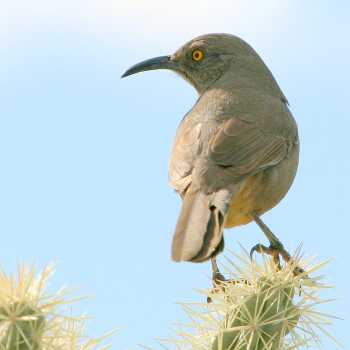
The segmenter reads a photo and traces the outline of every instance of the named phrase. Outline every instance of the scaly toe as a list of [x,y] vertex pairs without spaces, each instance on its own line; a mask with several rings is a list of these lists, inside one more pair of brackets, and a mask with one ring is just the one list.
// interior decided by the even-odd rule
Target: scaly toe
[[[281,269],[281,266],[279,256],[281,256],[286,263],[293,263],[293,260],[288,252],[284,249],[283,245],[279,242],[278,243],[278,244],[267,247],[261,244],[255,244],[250,251],[250,258],[253,259],[253,256],[255,252],[262,254],[266,254],[272,256],[276,265],[278,269]],[[294,271],[294,275],[306,274],[305,273],[305,271],[301,268],[299,266],[295,266]]]
[[253,259],[253,256],[255,252],[262,254],[266,254],[272,256],[276,256],[274,255],[279,254],[279,251],[274,247],[267,247],[261,244],[255,244],[250,251],[250,258]]

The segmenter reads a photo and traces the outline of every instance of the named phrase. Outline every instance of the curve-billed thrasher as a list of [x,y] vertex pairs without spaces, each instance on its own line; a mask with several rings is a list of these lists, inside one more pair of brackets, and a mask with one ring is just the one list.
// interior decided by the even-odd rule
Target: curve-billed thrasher
[[260,215],[272,208],[283,198],[291,186],[297,170],[299,149],[297,125],[289,109],[287,100],[270,71],[252,47],[238,37],[226,34],[210,34],[195,38],[183,46],[171,56],[163,56],[144,61],[135,65],[125,72],[122,77],[143,71],[157,69],[169,69],[178,73],[196,88],[199,94],[199,98],[194,106],[186,115],[178,128],[170,159],[170,183],[180,195],[183,201],[181,212],[177,224],[172,246],[172,258],[176,261],[202,262],[212,258],[213,268],[217,269],[214,257],[224,248],[223,229],[246,224],[252,221],[257,223],[270,241],[270,248],[258,244],[252,250],[272,254],[278,260],[279,253],[287,261],[291,257],[277,238],[260,219]]

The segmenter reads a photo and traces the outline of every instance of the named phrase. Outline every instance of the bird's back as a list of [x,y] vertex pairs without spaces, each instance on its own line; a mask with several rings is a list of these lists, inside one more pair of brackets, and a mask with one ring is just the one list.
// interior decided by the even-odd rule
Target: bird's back
[[[262,133],[276,136],[284,139],[288,147],[298,142],[298,133],[296,123],[285,102],[278,97],[266,95],[263,91],[249,88],[243,89],[231,90],[216,88],[207,92],[200,98],[192,109],[184,118],[180,124],[177,131],[171,154],[169,168],[169,177],[171,186],[181,194],[188,188],[191,183],[195,184],[200,183],[201,187],[205,186],[205,175],[211,167],[218,172],[216,179],[213,178],[206,184],[208,188],[213,188],[214,182],[217,182],[220,173],[225,174],[224,168],[211,159],[212,155],[210,150],[214,137],[227,121],[233,118],[237,118],[251,125]],[[234,147],[234,136],[228,143],[226,153],[239,154],[241,150],[238,146]]]

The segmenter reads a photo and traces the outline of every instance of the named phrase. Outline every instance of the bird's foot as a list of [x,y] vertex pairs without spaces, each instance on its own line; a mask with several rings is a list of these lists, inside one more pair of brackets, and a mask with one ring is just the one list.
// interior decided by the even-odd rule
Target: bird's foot
[[[226,288],[233,284],[234,285],[238,284],[241,285],[249,285],[252,283],[248,280],[244,279],[228,279],[223,276],[218,269],[216,263],[216,261],[212,261],[213,269],[213,274],[212,278],[213,286],[209,293],[208,297],[207,298],[207,303],[211,303],[213,301],[211,297],[212,295],[217,294],[226,294],[225,299],[230,300],[229,297],[230,298],[225,291]],[[233,301],[228,301],[228,302],[232,302]]]
[[[285,249],[282,243],[278,240],[275,242],[271,243],[269,247],[267,247],[261,244],[257,244],[251,249],[250,254],[251,259],[253,258],[253,254],[256,252],[263,254],[266,254],[272,256],[275,264],[278,270],[282,269],[281,268],[280,255],[286,263],[293,263],[293,259],[292,259],[290,254]],[[305,271],[301,268],[295,264],[294,273],[295,275],[299,275],[305,273]]]
[[[210,292],[210,294],[218,293],[219,292],[223,290],[225,286],[224,285],[227,280],[220,271],[217,265],[216,258],[212,258],[211,260],[212,268],[212,280],[213,286]],[[212,300],[210,296],[209,297],[208,295],[207,300],[208,303],[212,302]]]
[[305,272],[302,268],[298,267],[291,257],[291,255],[285,249],[282,243],[277,237],[261,219],[254,211],[251,214],[254,220],[264,233],[270,243],[269,248],[261,244],[257,244],[251,249],[250,254],[251,258],[255,252],[264,253],[272,256],[275,263],[278,269],[281,269],[280,255],[286,263],[293,263],[295,267],[294,272],[295,275],[299,275],[305,273]]
[[216,258],[214,257],[215,258],[211,258],[212,270],[212,275],[213,287],[227,281],[223,275],[220,271],[217,264]]

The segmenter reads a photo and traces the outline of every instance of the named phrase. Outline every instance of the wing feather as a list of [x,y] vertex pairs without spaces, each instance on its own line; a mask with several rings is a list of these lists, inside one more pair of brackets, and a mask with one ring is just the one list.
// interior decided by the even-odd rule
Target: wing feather
[[209,152],[209,157],[216,165],[227,168],[230,168],[230,172],[234,177],[238,177],[254,173],[262,169],[276,164],[285,158],[288,152],[288,147],[287,140],[281,135],[270,133],[264,133],[256,124],[238,117],[232,117],[223,122],[210,141]]

